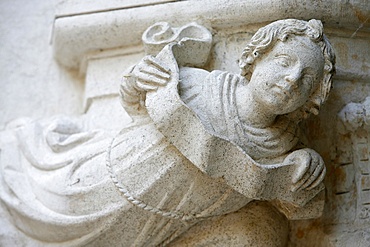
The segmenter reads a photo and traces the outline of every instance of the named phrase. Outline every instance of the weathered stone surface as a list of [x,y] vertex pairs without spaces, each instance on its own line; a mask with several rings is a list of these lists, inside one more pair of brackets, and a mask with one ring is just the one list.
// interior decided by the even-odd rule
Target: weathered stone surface
[[[178,246],[241,245],[263,243],[279,246],[369,246],[369,122],[368,105],[370,92],[369,75],[369,4],[365,1],[355,0],[344,3],[336,1],[309,2],[263,1],[258,3],[245,1],[129,1],[121,4],[114,0],[92,5],[68,0],[58,3],[54,28],[51,33],[53,3],[33,3],[31,7],[25,3],[5,1],[1,3],[2,55],[2,81],[0,102],[1,108],[0,124],[8,129],[0,134],[2,176],[0,212],[0,241],[2,246],[107,246],[154,245],[161,242]],[[299,190],[297,199],[287,186],[294,173],[294,166],[264,166],[279,163],[279,159],[268,162],[271,157],[261,157],[244,146],[247,156],[239,149],[227,143],[232,139],[222,128],[222,117],[211,118],[218,123],[212,126],[189,99],[189,91],[184,89],[185,83],[199,78],[209,77],[206,81],[238,81],[240,53],[256,31],[270,22],[290,17],[308,20],[314,18],[323,20],[326,32],[337,54],[336,74],[330,96],[318,115],[299,123],[305,135],[298,143],[318,151],[328,171],[323,184],[310,191]],[[179,92],[171,77],[169,85],[148,94],[146,100],[152,118],[134,115],[134,111],[125,112],[118,103],[120,79],[127,68],[140,62],[145,52],[156,55],[168,41],[171,33],[176,34],[193,21],[204,25],[212,34],[211,46],[207,49],[207,41],[201,46],[185,42],[182,50],[192,46],[205,54],[210,50],[208,61],[197,65],[198,69],[179,67]],[[168,21],[170,33],[157,34],[161,44],[150,52],[150,45],[140,45],[140,38],[143,32],[156,21]],[[172,99],[182,104],[172,104],[173,118],[160,118],[167,111],[165,107],[155,107],[155,95],[168,96],[166,89],[179,94]],[[243,165],[236,165],[233,170],[216,164],[221,158],[229,165],[233,161],[247,159],[251,168],[246,174]],[[193,56],[180,50],[174,52],[175,63]],[[50,55],[53,49],[57,60],[64,66],[79,70],[70,72],[57,65]],[[111,164],[104,168],[107,147],[113,147],[110,152]],[[80,117],[50,117],[61,113]],[[219,109],[219,104],[213,103],[210,108]],[[130,204],[124,189],[132,196]],[[270,202],[249,201],[253,199],[263,199]],[[199,32],[195,36],[201,39],[206,37]],[[311,220],[301,220],[319,216],[322,212],[322,217]],[[12,120],[22,115],[36,120],[26,118]],[[200,162],[205,157],[213,163]],[[162,122],[151,124],[157,117]],[[224,74],[218,72],[213,70],[229,71]],[[48,44],[52,32],[53,42]],[[209,92],[205,99],[213,97]],[[186,121],[180,118],[186,113]]]
[[[98,246],[106,244],[136,246],[168,244],[197,223],[238,210],[253,200],[272,201],[273,205],[247,209],[268,217],[262,210],[278,208],[286,215],[276,214],[276,225],[286,224],[287,219],[301,219],[317,217],[321,214],[323,200],[318,195],[323,188],[322,182],[326,168],[320,155],[311,149],[298,147],[297,124],[311,112],[317,114],[320,106],[327,98],[334,69],[334,54],[327,40],[323,38],[321,22],[314,20],[308,21],[286,20],[273,23],[258,31],[244,51],[240,63],[242,75],[215,71],[211,73],[204,70],[184,66],[205,66],[213,41],[208,29],[193,23],[175,30],[163,23],[150,27],[143,37],[147,53],[159,53],[156,57],[147,56],[125,75],[121,88],[122,104],[133,119],[131,126],[122,129],[118,134],[112,126],[104,131],[95,130],[88,115],[81,119],[62,117],[41,121],[15,122],[3,133],[1,150],[2,178],[1,200],[10,213],[7,217],[19,230],[8,228],[12,233],[3,243],[15,242],[20,238],[29,246],[59,243],[63,245],[80,245],[88,243]],[[237,246],[247,241],[251,243],[283,245],[287,241],[288,230],[286,226],[279,232],[266,233],[267,229],[262,225],[249,234],[235,233],[236,240],[220,239],[215,242]],[[100,74],[89,73],[86,91],[86,111],[100,94],[103,98],[111,95],[108,84],[97,91],[96,81]],[[204,242],[211,244],[220,234]],[[224,221],[234,225],[229,215]],[[91,61],[89,68],[94,69]]]

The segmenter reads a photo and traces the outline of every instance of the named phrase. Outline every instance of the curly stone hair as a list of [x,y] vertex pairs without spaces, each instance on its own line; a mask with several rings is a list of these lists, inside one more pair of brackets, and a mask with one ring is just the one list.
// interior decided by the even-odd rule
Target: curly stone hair
[[239,65],[241,69],[241,75],[246,77],[249,81],[253,72],[256,59],[263,54],[268,52],[275,45],[277,41],[286,41],[289,37],[294,35],[305,36],[309,38],[321,48],[324,58],[324,67],[323,78],[316,90],[314,90],[305,104],[294,112],[288,114],[289,117],[295,120],[301,120],[307,118],[312,113],[316,115],[319,113],[320,106],[325,102],[332,86],[332,79],[335,72],[335,54],[333,49],[327,38],[323,33],[323,26],[321,21],[313,19],[309,21],[305,21],[293,19],[287,19],[285,20],[279,20],[259,29],[252,38],[249,44],[244,49],[241,57],[239,61]]

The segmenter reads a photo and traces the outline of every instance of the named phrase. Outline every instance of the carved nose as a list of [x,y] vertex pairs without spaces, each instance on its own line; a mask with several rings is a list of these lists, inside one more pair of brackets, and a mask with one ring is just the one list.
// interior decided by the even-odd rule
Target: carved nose
[[295,85],[297,81],[301,78],[302,74],[300,69],[295,69],[295,70],[291,72],[293,73],[288,74],[285,78],[286,81],[293,85],[294,83]]

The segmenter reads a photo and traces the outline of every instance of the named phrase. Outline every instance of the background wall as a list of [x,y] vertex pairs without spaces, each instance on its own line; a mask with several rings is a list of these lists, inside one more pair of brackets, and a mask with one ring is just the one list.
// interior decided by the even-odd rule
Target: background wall
[[75,72],[71,72],[59,67],[53,58],[52,49],[51,38],[56,5],[56,1],[49,1],[35,0],[31,1],[23,0],[2,0],[0,3],[0,130],[4,128],[6,123],[11,120],[16,118],[23,117],[40,118],[62,113],[69,114],[79,114],[82,108],[82,102],[83,80],[78,78]]

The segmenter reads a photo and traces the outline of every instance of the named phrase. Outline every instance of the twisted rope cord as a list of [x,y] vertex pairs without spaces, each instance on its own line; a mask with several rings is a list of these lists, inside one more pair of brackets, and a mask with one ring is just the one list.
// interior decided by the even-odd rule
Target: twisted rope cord
[[186,214],[179,212],[177,212],[165,211],[155,207],[153,207],[147,204],[131,195],[131,193],[124,187],[120,184],[116,176],[113,171],[111,163],[111,151],[113,143],[115,139],[115,136],[110,143],[107,150],[106,163],[107,168],[111,178],[113,182],[116,187],[130,203],[152,213],[156,214],[172,219],[179,219],[185,221],[191,221],[197,219],[204,218],[201,214],[191,215]]

